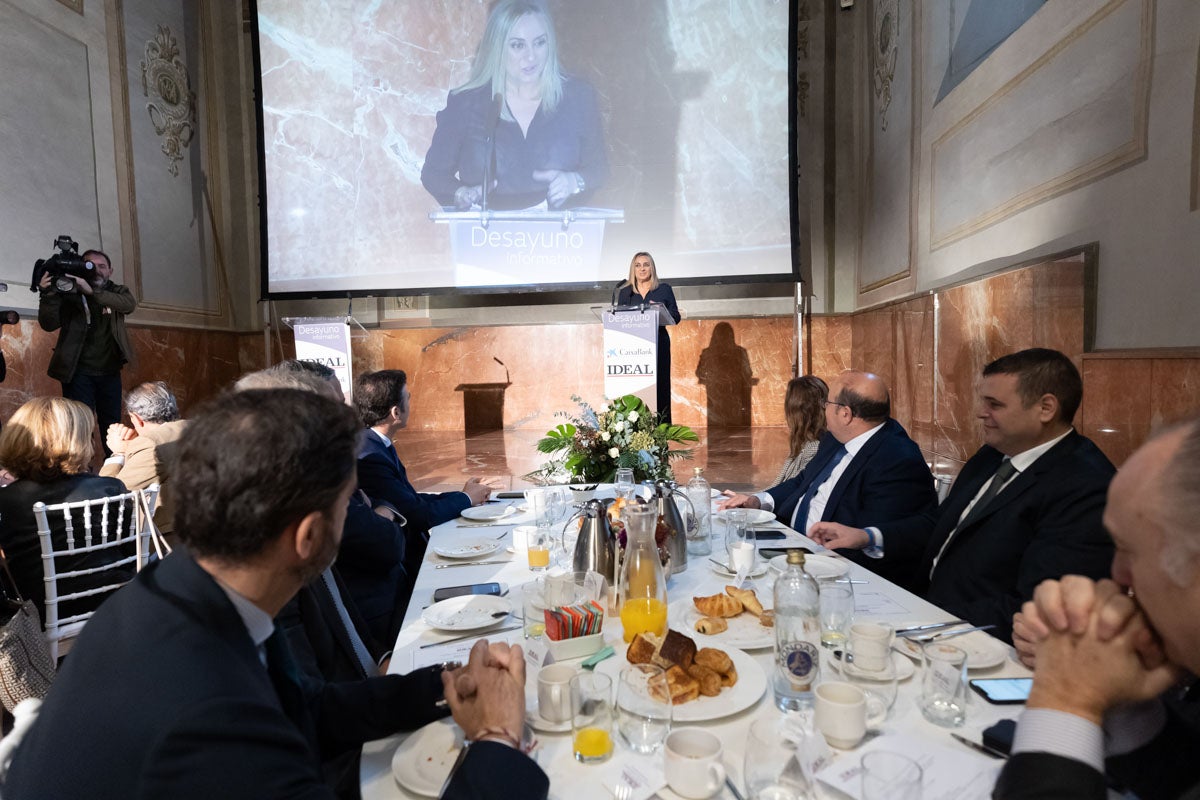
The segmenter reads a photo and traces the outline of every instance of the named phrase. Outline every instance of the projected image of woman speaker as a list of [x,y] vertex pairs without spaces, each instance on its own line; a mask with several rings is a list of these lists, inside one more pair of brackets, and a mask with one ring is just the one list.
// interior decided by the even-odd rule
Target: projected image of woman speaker
[[492,9],[474,59],[470,78],[465,84],[450,91],[445,108],[437,114],[437,126],[421,172],[422,184],[442,206],[466,210],[477,206],[500,211],[545,206],[552,209],[581,205],[609,176],[603,128],[594,89],[588,83],[561,70],[552,20],[542,4],[528,0],[500,0]]
[[[623,306],[644,304],[664,306],[673,320],[672,324],[680,322],[680,315],[675,296],[670,285],[659,280],[653,256],[646,252],[639,252],[633,257],[627,282],[618,295],[618,305]],[[665,327],[659,326],[656,373],[657,381],[657,407],[663,422],[671,423],[671,345],[669,333]]]

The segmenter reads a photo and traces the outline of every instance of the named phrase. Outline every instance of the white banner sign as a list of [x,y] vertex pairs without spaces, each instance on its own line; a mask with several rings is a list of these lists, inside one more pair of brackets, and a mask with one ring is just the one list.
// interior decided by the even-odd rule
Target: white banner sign
[[656,312],[631,310],[603,313],[605,396],[610,399],[629,394],[638,395],[652,411],[657,411],[657,358],[658,316]]
[[351,400],[353,378],[351,370],[351,345],[350,326],[344,317],[337,318],[305,318],[297,321],[294,326],[296,356],[298,360],[320,363],[333,369],[341,385],[347,401]]

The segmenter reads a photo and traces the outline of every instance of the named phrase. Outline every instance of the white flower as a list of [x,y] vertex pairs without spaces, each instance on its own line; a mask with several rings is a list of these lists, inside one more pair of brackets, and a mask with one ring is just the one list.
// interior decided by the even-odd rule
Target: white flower
[[619,449],[613,446],[608,452],[609,457],[615,459],[619,456]]
[[625,423],[621,421],[617,421],[613,426],[615,431],[619,432],[623,431],[625,427]]
[[635,423],[639,417],[638,413],[635,409],[628,414],[628,421],[631,423]]
[[607,442],[611,439],[611,435],[608,431],[603,431],[599,434],[602,441]]
[[606,405],[604,405],[599,409],[599,413],[602,414],[606,413],[609,411],[609,407],[606,403]]

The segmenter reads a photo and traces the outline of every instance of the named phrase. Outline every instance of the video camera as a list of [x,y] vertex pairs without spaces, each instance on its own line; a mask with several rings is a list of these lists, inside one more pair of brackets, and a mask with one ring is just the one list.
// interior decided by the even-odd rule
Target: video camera
[[90,261],[86,261],[78,254],[78,244],[67,235],[59,235],[53,245],[58,250],[50,258],[37,260],[34,265],[30,290],[36,292],[44,274],[52,275],[52,285],[59,293],[73,293],[78,291],[78,287],[72,277],[80,277],[90,282],[95,274],[95,265]]

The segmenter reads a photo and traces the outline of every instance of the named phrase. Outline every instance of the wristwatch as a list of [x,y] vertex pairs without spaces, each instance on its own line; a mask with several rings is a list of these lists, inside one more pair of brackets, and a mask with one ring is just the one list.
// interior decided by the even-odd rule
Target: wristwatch
[[575,191],[572,194],[577,194],[581,193],[586,190],[586,185],[582,175],[577,172],[575,174],[574,172],[576,185]]

